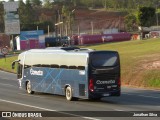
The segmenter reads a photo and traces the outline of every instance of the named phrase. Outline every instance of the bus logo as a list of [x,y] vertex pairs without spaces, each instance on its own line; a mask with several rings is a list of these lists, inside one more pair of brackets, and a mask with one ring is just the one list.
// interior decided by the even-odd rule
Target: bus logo
[[41,70],[37,71],[32,69],[30,69],[30,74],[32,75],[43,76],[43,71],[39,71]]
[[115,80],[111,80],[105,81],[98,80],[97,79],[96,84],[115,84]]

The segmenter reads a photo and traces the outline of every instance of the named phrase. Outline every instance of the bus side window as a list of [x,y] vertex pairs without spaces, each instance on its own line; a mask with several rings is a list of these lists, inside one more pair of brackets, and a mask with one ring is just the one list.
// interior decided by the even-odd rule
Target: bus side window
[[85,70],[85,66],[78,66],[78,69],[81,70]]
[[35,64],[37,65],[33,65],[33,67],[41,67],[41,64]]
[[69,69],[77,69],[77,67],[75,66],[69,66]]
[[22,66],[19,62],[17,68],[17,77],[18,79],[22,78]]
[[59,68],[59,65],[53,64],[52,63],[51,68]]
[[68,66],[66,65],[61,65],[60,68],[68,69]]
[[50,65],[42,64],[41,67],[52,67]]

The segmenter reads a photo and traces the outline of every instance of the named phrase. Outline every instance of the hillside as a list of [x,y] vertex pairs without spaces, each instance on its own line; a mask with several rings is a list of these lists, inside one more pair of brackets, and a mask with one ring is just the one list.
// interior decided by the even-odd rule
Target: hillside
[[140,87],[149,87],[160,88],[160,51],[160,39],[151,39],[149,40],[133,41],[117,43],[106,44],[100,45],[90,46],[88,47],[93,49],[100,50],[115,50],[119,52],[120,53],[121,63],[121,80],[123,85],[130,85]]
[[102,31],[104,29],[117,28],[121,31],[125,31],[124,16],[128,13],[124,12],[111,11],[101,10],[86,10],[78,9],[77,11],[76,9],[75,16],[75,25],[73,27],[74,31],[77,31],[77,26],[79,26],[80,30],[80,31],[84,32],[82,31],[87,31],[91,30],[91,22],[93,22],[93,27],[95,31]]

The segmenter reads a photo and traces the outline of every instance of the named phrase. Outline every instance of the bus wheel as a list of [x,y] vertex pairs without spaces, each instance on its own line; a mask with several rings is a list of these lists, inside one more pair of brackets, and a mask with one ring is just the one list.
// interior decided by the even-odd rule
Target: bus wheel
[[33,91],[32,90],[30,81],[28,81],[26,87],[27,93],[29,94],[33,94],[35,92]]
[[65,91],[66,99],[69,101],[73,100],[72,91],[71,87],[69,86],[68,86]]

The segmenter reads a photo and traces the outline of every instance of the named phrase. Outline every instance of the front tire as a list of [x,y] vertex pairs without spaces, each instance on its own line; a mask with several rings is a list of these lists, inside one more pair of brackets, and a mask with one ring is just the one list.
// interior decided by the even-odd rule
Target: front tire
[[65,95],[67,100],[70,101],[72,101],[73,100],[73,96],[71,87],[69,86],[68,86],[65,91]]
[[31,83],[32,82],[28,81],[26,87],[27,93],[29,94],[33,94],[35,92],[33,91],[32,90]]

